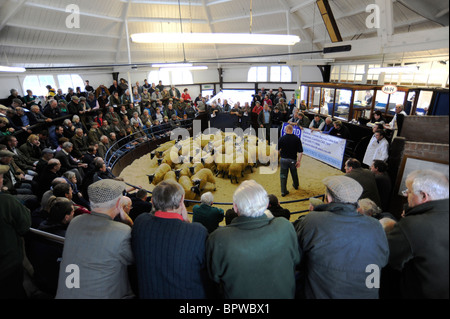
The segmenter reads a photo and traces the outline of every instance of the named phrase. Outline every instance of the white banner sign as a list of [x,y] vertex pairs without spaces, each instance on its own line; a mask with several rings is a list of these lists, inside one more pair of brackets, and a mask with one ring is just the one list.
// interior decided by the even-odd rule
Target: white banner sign
[[[301,138],[303,149],[303,154],[307,155],[323,162],[338,169],[341,170],[345,151],[346,143],[345,139],[325,134],[305,128],[301,130],[297,127],[295,127],[294,134]],[[286,134],[285,129],[288,124],[284,122],[282,129],[282,136]]]

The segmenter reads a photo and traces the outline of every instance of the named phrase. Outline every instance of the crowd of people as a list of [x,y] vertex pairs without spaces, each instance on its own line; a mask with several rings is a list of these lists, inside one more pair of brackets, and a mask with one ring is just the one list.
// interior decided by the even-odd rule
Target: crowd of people
[[[348,299],[375,299],[384,296],[411,298],[448,298],[448,179],[443,173],[427,170],[410,172],[406,180],[407,205],[400,220],[381,210],[377,204],[364,194],[366,186],[350,175],[327,177],[322,181],[326,189],[324,200],[310,198],[310,212],[290,223],[290,212],[281,207],[276,196],[267,193],[263,186],[252,180],[243,181],[233,193],[233,207],[226,212],[214,206],[214,196],[210,193],[203,194],[200,204],[195,206],[191,223],[185,204],[183,187],[174,180],[161,181],[154,189],[150,200],[141,192],[132,195],[123,181],[112,179],[99,180],[88,187],[90,210],[74,218],[76,208],[67,193],[71,193],[70,185],[64,182],[54,185],[48,217],[40,228],[64,238],[64,246],[56,254],[53,248],[30,244],[36,250],[26,250],[25,258],[39,259],[34,270],[37,277],[46,273],[48,296],[63,299],[81,298],[204,299],[228,298],[235,299]],[[30,211],[13,196],[2,192],[0,196],[2,209],[2,230],[5,234],[8,253],[1,264],[1,298],[25,297],[22,284],[24,252],[19,237],[25,235],[34,221]],[[45,264],[45,259],[54,259],[58,254],[61,259],[59,266]],[[9,169],[8,165],[0,165],[0,183]],[[397,277],[385,277],[385,269],[398,271]],[[70,272],[74,264],[79,270],[75,273]],[[226,227],[218,226],[225,217]]]
[[[150,197],[147,191],[128,186],[119,178],[115,178],[106,164],[106,152],[121,133],[112,127],[129,115],[130,127],[153,127],[154,122],[142,120],[163,112],[175,120],[188,117],[188,112],[179,112],[181,102],[190,101],[184,110],[195,107],[194,115],[207,109],[204,100],[191,101],[186,89],[182,98],[176,88],[143,87],[140,94],[138,84],[129,92],[124,80],[108,89],[104,86],[89,92],[99,100],[110,94],[104,107],[98,107],[87,128],[80,121],[80,117],[88,117],[92,110],[80,105],[83,97],[70,97],[67,110],[77,110],[73,117],[55,126],[54,134],[44,130],[34,133],[32,114],[42,114],[41,121],[50,122],[59,117],[47,117],[42,110],[60,110],[58,93],[49,87],[49,98],[45,107],[16,96],[0,118],[7,128],[2,130],[4,144],[0,144],[0,228],[2,233],[0,271],[0,298],[27,298],[23,283],[27,262],[32,270],[31,278],[48,298],[110,298],[197,299],[207,298],[256,299],[378,298],[384,296],[415,298],[448,298],[448,178],[438,172],[425,170],[411,172],[406,179],[407,206],[399,219],[387,211],[392,187],[388,178],[385,160],[373,156],[364,160],[369,169],[356,159],[350,157],[345,164],[345,175],[329,177],[322,180],[326,190],[324,201],[310,198],[310,212],[291,223],[289,211],[281,207],[276,195],[267,193],[263,186],[252,180],[241,182],[231,199],[233,206],[226,212],[214,206],[214,196],[210,193],[203,194],[199,205],[194,206],[191,223],[185,204],[185,189],[176,182],[167,180],[157,184]],[[269,106],[270,96],[258,94],[264,103],[257,116],[263,126],[267,124],[265,112],[282,113],[281,121],[327,133],[335,129],[338,123],[316,116],[308,123],[300,108],[293,107],[291,111]],[[28,239],[30,226],[64,238],[64,244],[56,249]],[[141,99],[126,116],[128,103],[114,104],[137,92]],[[142,97],[150,92],[164,92],[166,98],[142,103]],[[27,140],[20,146],[14,134],[18,129],[28,133]],[[390,270],[398,271],[389,284],[381,275]],[[215,108],[223,108],[217,103],[212,103],[208,111],[211,117]],[[376,140],[381,141],[383,137],[379,130],[373,130]],[[158,138],[147,130],[141,138]],[[261,102],[255,100],[252,112],[257,112]],[[280,91],[277,106],[285,101]],[[76,273],[69,272],[73,265],[80,269]],[[302,150],[295,148],[295,161]],[[230,114],[239,106],[229,107]],[[226,226],[218,226],[224,219]]]

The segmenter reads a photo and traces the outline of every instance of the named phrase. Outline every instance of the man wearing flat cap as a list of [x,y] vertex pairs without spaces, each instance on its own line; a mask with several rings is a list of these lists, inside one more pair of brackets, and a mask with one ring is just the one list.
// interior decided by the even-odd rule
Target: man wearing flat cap
[[15,196],[2,192],[3,184],[3,176],[9,172],[10,168],[8,165],[0,165],[0,257],[0,299],[13,298],[11,299],[27,298],[23,285],[23,257],[22,236],[28,231],[31,225],[31,215],[29,209],[20,203]]
[[[120,207],[120,202],[126,187],[125,183],[110,179],[104,179],[90,185],[87,190],[91,208],[91,214],[83,214],[76,217],[71,221],[66,233],[64,248],[60,269],[56,299],[117,299],[134,297],[129,283],[127,267],[134,262],[131,246],[131,227],[125,224],[130,218]],[[118,216],[124,223],[113,220]],[[79,268],[77,272],[73,270],[74,265]]]
[[385,233],[380,223],[376,219],[359,214],[357,210],[357,203],[363,191],[362,186],[355,180],[346,176],[332,176],[326,178],[322,181],[326,187],[325,204],[316,206],[314,210],[299,221],[295,226],[299,240],[299,247],[301,254],[300,276],[298,297],[310,299],[379,299],[379,283],[381,270],[387,263],[389,255],[389,248]]

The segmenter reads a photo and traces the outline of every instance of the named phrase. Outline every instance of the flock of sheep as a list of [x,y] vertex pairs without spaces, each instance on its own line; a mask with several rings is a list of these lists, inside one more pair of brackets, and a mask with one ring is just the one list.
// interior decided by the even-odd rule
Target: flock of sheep
[[253,135],[240,136],[235,133],[219,132],[215,134],[201,134],[197,136],[177,141],[172,140],[162,144],[150,153],[151,159],[148,177],[150,183],[156,185],[164,180],[171,179],[176,181],[185,189],[185,199],[192,200],[197,199],[205,192],[217,190],[215,177],[229,178],[231,182],[239,183],[239,179],[248,171],[253,173],[253,169],[259,165],[267,165],[274,169],[278,166],[279,158],[279,153],[275,144],[271,145]]

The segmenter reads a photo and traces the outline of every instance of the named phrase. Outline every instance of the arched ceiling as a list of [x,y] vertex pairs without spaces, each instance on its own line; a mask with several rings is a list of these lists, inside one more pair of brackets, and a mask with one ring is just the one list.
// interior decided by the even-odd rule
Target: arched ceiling
[[[222,64],[233,62],[255,63],[262,62],[295,61],[305,59],[322,59],[328,56],[319,53],[311,54],[294,54],[309,51],[319,51],[332,44],[315,0],[92,0],[0,0],[0,64],[4,65],[32,67],[45,67],[129,64],[164,62],[197,61],[212,61]],[[336,60],[352,58],[357,59],[379,57],[381,53],[405,57],[405,52],[412,55],[421,55],[413,52],[427,52],[431,55],[448,55],[448,2],[440,0],[328,0],[344,43],[352,43],[352,54],[335,54],[330,56]],[[182,27],[183,32],[248,33],[277,34],[294,34],[300,36],[301,42],[292,47],[264,45],[209,45],[187,44],[178,44],[138,44],[127,40],[130,34],[144,32],[180,32]],[[374,3],[381,8],[383,25],[380,29],[368,28],[366,23],[369,13],[366,8]],[[65,9],[73,3],[79,8],[79,28],[67,28],[66,23],[71,13]],[[403,49],[386,50],[392,43],[393,36],[415,40],[412,49],[405,45]],[[372,54],[361,49],[358,41],[369,41],[377,45]],[[433,34],[433,45],[426,39],[416,40],[416,34]],[[227,59],[231,57],[243,57],[240,59]],[[447,39],[447,45],[441,44]]]

